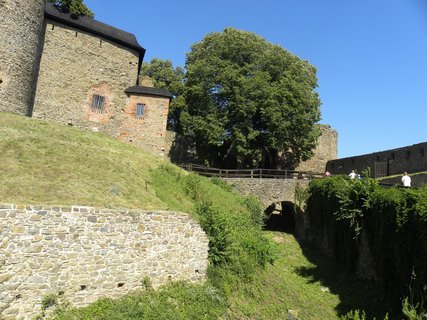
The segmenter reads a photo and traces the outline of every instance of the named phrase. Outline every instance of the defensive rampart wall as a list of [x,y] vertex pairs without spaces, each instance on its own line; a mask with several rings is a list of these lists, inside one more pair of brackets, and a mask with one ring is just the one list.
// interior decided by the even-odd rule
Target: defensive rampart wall
[[[379,176],[401,174],[404,172],[413,173],[427,171],[427,142],[421,143],[409,146],[357,156],[344,158],[328,161],[327,166],[327,170],[333,174],[349,174],[353,169],[358,171],[359,173],[368,167],[371,168],[371,172],[372,176]],[[378,167],[381,168],[384,174],[380,174]]]

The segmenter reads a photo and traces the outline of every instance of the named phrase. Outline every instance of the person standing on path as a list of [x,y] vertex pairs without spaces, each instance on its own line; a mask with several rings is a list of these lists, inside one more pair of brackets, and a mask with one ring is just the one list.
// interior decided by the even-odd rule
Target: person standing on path
[[350,179],[355,179],[357,177],[357,173],[356,175],[355,170],[351,170],[353,171],[349,174]]
[[411,187],[411,179],[408,175],[407,172],[404,172],[404,174],[401,179],[401,181],[404,187]]

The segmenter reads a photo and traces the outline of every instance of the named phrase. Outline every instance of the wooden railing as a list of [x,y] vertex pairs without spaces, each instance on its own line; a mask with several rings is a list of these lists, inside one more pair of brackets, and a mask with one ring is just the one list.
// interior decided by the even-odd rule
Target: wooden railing
[[188,171],[196,173],[200,175],[211,177],[230,178],[260,178],[283,179],[301,179],[310,180],[314,178],[318,178],[322,177],[322,174],[305,171],[282,170],[278,169],[222,169],[204,166],[193,164],[181,164],[180,167]]

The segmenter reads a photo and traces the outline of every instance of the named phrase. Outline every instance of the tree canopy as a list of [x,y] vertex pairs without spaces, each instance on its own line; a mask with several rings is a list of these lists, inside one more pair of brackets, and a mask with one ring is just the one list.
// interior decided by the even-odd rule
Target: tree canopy
[[179,120],[181,111],[185,105],[183,94],[183,89],[184,69],[180,67],[174,68],[171,61],[153,58],[150,63],[143,63],[141,67],[140,77],[148,77],[154,80],[154,87],[165,89],[172,93],[174,97],[169,108],[168,121],[168,129],[173,131],[180,132],[182,131]]
[[92,18],[95,16],[94,15],[91,11],[83,2],[83,0],[48,0],[48,1],[53,3],[56,8],[62,12],[68,12],[74,15],[79,16],[87,16]]
[[317,83],[316,70],[313,66],[288,52],[278,45],[273,45],[254,33],[228,28],[221,32],[208,34],[203,40],[193,45],[187,56],[184,88],[185,108],[179,117],[184,133],[194,138],[198,157],[212,165],[235,167],[274,166],[279,156],[285,161],[284,166],[293,168],[302,160],[309,159],[316,144],[319,133],[314,125],[320,118],[320,100],[316,91]]
[[317,84],[316,69],[311,65],[277,45],[273,45],[254,33],[228,28],[221,32],[208,34],[202,41],[194,44],[188,54],[185,69],[173,67],[171,61],[155,59],[142,65],[141,75],[154,78],[156,87],[166,88],[176,96],[171,105],[168,122],[169,129],[183,134],[193,142],[199,162],[221,167],[282,167],[293,168],[302,160],[307,160],[312,154],[320,133],[315,123],[320,120],[320,100],[316,91]]

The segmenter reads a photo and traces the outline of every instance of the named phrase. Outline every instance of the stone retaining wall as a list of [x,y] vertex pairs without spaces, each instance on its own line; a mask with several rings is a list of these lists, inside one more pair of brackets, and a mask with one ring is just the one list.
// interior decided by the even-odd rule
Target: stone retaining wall
[[180,280],[198,283],[205,281],[208,262],[208,239],[202,229],[188,214],[176,212],[145,212],[134,210],[111,210],[77,206],[67,207],[0,205],[0,313],[4,319],[31,319],[40,311],[42,298],[48,294],[60,294],[74,306],[84,306],[102,297],[116,298],[140,288],[142,279],[148,277],[155,287],[174,281]]

